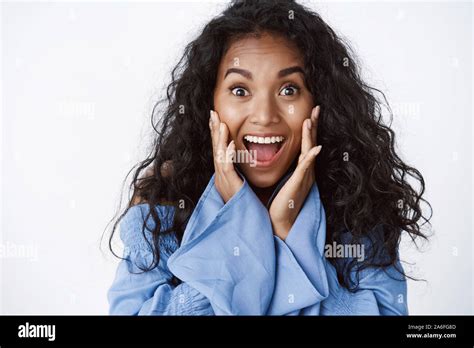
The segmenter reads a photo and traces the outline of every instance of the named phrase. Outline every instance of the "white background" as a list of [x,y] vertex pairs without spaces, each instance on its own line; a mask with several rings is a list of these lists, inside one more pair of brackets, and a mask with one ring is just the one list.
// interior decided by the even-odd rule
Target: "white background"
[[[117,260],[99,248],[101,235],[117,207],[122,181],[130,167],[141,159],[149,143],[151,107],[169,80],[170,72],[185,46],[205,23],[225,7],[225,3],[90,2],[84,3],[2,2],[1,7],[1,217],[1,235],[3,251],[0,259],[1,289],[0,314],[107,314],[106,292],[114,277]],[[385,91],[395,113],[394,128],[397,133],[397,146],[403,158],[422,172],[427,184],[427,197],[434,208],[434,236],[421,252],[404,241],[401,252],[402,259],[417,263],[405,269],[413,276],[424,278],[428,282],[409,282],[408,302],[410,314],[473,314],[472,151],[472,3],[451,1],[418,3],[396,2],[304,2],[320,13],[336,31],[348,39],[359,56],[367,81]]]

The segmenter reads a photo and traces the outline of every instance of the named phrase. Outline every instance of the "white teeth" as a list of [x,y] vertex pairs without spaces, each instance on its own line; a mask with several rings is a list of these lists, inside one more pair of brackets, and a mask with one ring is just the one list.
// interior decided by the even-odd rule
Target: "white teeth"
[[285,138],[282,136],[262,137],[247,135],[243,137],[245,138],[244,139],[250,142],[262,144],[278,143],[284,141]]

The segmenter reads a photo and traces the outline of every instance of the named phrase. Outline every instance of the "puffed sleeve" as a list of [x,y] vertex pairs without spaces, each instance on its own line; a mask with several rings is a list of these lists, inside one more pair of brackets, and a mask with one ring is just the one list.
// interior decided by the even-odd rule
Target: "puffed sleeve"
[[[356,267],[351,270],[350,276],[353,283],[358,285],[356,291],[350,291],[340,285],[337,279],[336,268],[329,264],[327,268],[330,285],[330,295],[324,303],[321,312],[322,315],[408,315],[407,296],[407,288],[406,277],[400,261],[398,250],[397,251],[397,258],[393,265],[386,267],[368,267],[360,270],[357,276]],[[372,249],[373,243],[377,238],[379,244],[383,243],[383,234],[379,226],[371,232],[371,238],[363,237],[361,245],[365,250],[364,254],[369,256],[376,263],[388,261],[387,257],[381,250],[377,255],[372,255]],[[343,237],[342,244],[349,243],[352,238],[350,233],[346,232]],[[351,258],[341,258],[336,261],[344,263],[351,260]]]
[[[326,239],[326,225],[325,212],[319,194],[318,186],[315,182],[284,242],[276,236],[277,261],[275,293],[269,309],[269,314],[320,315],[407,315],[406,292],[406,280],[396,269],[403,270],[399,260],[393,266],[385,268],[369,268],[360,272],[358,291],[351,292],[341,286],[338,281],[335,268],[326,258],[324,254]],[[363,247],[370,249],[371,243],[366,241]],[[296,290],[290,290],[291,284],[296,284]],[[346,241],[350,234],[346,232]],[[375,235],[380,236],[380,229]]]
[[[359,280],[359,285],[356,291],[352,292],[338,285],[334,284],[334,295],[331,301],[325,304],[321,314],[328,315],[408,315],[406,277],[397,270],[404,270],[398,259],[394,265],[384,268],[370,268],[362,271]],[[330,280],[335,283],[337,281],[334,275]],[[335,273],[335,268],[330,271]],[[355,274],[352,278],[355,279]]]
[[[114,315],[214,315],[208,299],[194,288],[183,282],[176,286],[171,283],[173,275],[169,270],[166,264],[168,256],[166,252],[166,243],[170,244],[169,239],[171,235],[164,236],[160,245],[161,255],[159,263],[152,271],[143,272],[138,266],[149,266],[153,260],[153,256],[149,241],[151,244],[151,236],[147,230],[147,241],[142,233],[142,226],[148,209],[148,205],[143,204],[131,207],[122,220],[120,226],[120,233],[124,246],[123,259],[119,263],[114,280],[107,294],[109,303],[109,314]],[[162,222],[162,230],[166,225],[166,215],[162,206],[157,206],[158,214]],[[147,223],[149,229],[154,228],[151,217]]]

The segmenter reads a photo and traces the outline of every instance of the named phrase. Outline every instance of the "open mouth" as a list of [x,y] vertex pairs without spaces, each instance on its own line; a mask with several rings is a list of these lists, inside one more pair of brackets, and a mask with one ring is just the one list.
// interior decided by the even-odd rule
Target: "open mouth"
[[266,163],[270,163],[276,158],[284,144],[286,140],[285,136],[277,135],[267,136],[245,135],[243,139],[244,145],[249,152],[253,159],[262,164]]

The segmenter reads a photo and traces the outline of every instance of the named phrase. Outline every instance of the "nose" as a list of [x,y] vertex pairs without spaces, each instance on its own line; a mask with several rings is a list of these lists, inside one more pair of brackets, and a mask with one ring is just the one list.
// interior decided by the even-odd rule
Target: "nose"
[[251,114],[249,121],[253,124],[258,125],[262,127],[268,126],[272,124],[276,124],[280,122],[280,117],[278,113],[278,108],[274,99],[270,96],[263,96],[259,98],[254,98],[253,112]]

